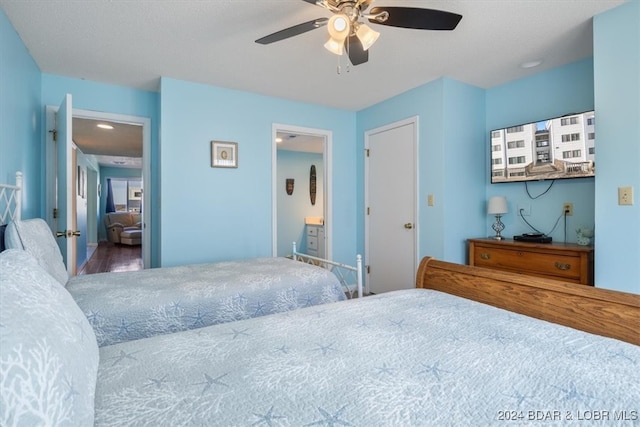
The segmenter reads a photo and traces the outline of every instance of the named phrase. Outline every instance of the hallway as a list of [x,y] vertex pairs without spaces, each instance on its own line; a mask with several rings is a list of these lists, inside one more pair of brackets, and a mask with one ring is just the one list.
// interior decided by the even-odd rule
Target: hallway
[[110,242],[102,241],[101,240],[92,256],[78,273],[78,275],[92,274],[106,272],[136,271],[143,269],[142,258],[142,246],[138,245],[133,246],[116,244]]

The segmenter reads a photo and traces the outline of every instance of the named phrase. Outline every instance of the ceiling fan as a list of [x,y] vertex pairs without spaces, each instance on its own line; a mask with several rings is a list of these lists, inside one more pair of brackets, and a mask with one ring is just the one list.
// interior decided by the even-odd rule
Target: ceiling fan
[[281,30],[256,40],[260,44],[269,44],[302,34],[327,25],[330,39],[323,45],[331,52],[337,55],[341,55],[346,51],[350,61],[355,66],[368,61],[368,50],[379,37],[379,33],[372,29],[362,21],[366,20],[370,23],[402,28],[426,30],[454,30],[461,19],[462,15],[439,10],[409,7],[373,7],[369,12],[365,13],[374,0],[302,0],[324,8],[334,13],[330,18],[319,18]]

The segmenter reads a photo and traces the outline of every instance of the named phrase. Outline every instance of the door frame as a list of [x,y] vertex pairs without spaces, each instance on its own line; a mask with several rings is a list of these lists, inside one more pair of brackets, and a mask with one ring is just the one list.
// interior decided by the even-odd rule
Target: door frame
[[364,216],[364,240],[365,254],[364,258],[365,268],[365,294],[370,293],[369,284],[369,267],[370,221],[367,212],[367,208],[369,205],[369,174],[370,170],[367,152],[370,148],[370,136],[395,128],[407,125],[412,125],[414,129],[413,152],[414,159],[413,164],[415,181],[414,190],[414,245],[413,252],[414,278],[418,267],[418,258],[420,237],[419,212],[419,196],[420,192],[419,167],[419,116],[413,116],[408,118],[394,122],[372,129],[365,131],[364,140],[364,208],[363,212]]
[[[147,197],[143,197],[143,222],[144,226],[142,250],[143,260],[143,268],[151,268],[151,262],[151,217],[151,201],[148,195],[152,194],[151,167],[151,119],[147,117],[88,110],[73,108],[73,117],[96,120],[102,120],[142,126],[143,130],[142,178],[144,190]],[[45,203],[47,223],[52,227],[54,223],[53,218],[53,209],[55,205],[56,190],[55,185],[55,146],[51,130],[55,128],[55,117],[58,110],[58,106],[47,105],[45,110],[46,138],[45,150],[46,156],[46,192]]]
[[277,256],[277,211],[277,187],[277,146],[276,137],[278,132],[282,132],[303,135],[310,135],[324,138],[323,147],[323,157],[324,201],[323,199],[325,242],[325,255],[326,259],[332,259],[332,148],[332,131],[328,130],[277,123],[272,123],[272,142],[272,256]]

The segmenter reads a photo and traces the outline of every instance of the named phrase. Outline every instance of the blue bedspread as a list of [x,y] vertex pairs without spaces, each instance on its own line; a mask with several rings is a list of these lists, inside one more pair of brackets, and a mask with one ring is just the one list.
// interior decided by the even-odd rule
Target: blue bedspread
[[130,272],[97,274],[72,277],[65,286],[90,321],[100,346],[172,332],[196,328],[342,300],[346,298],[337,277],[325,269],[284,258],[258,258],[248,260],[192,265]]
[[[606,425],[630,425],[638,422],[640,395],[640,347],[537,320],[435,291],[413,289],[314,307],[100,348],[100,361],[95,402],[96,426],[150,425],[289,426],[335,425],[360,426],[573,425],[589,424],[588,418],[607,415]],[[603,425],[602,420],[594,420],[593,425]]]

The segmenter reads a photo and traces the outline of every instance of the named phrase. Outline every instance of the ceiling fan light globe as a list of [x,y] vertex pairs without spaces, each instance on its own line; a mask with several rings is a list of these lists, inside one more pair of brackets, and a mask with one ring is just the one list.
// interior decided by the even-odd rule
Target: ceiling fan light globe
[[343,14],[335,14],[329,19],[328,26],[328,30],[329,34],[332,39],[341,40],[345,40],[349,36],[350,30],[350,24],[349,20],[347,16]]
[[340,56],[343,55],[344,51],[344,40],[339,40],[332,38],[330,38],[324,45],[325,48],[332,53],[333,53]]
[[377,40],[380,35],[380,33],[371,29],[370,27],[365,24],[361,24],[358,28],[356,35],[360,41],[364,51],[368,50]]

